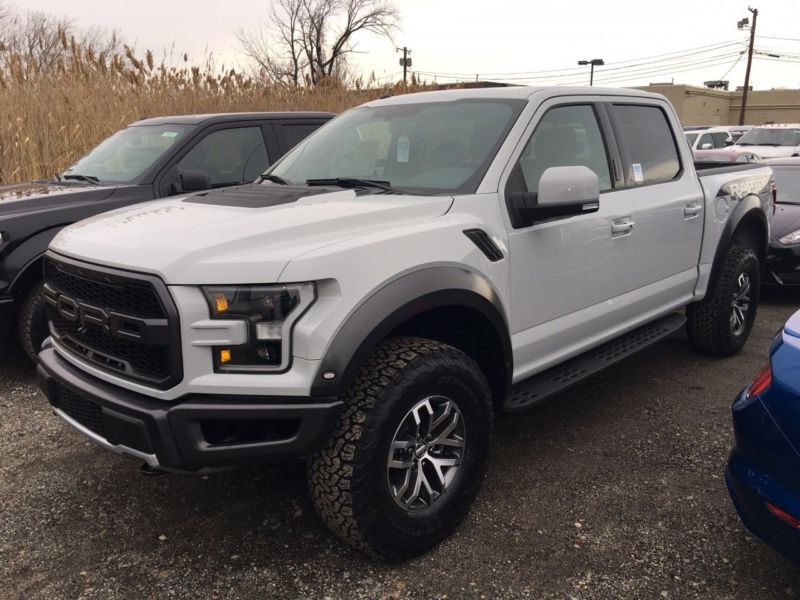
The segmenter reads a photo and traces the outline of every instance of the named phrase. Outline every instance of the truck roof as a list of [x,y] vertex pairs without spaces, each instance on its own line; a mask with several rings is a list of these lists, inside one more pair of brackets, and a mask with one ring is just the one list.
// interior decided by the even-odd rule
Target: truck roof
[[166,116],[150,118],[146,118],[133,122],[130,126],[177,124],[193,125],[222,123],[237,120],[294,119],[325,118],[332,118],[335,114],[327,112],[236,112],[232,113],[220,113]]
[[422,102],[448,101],[475,98],[476,99],[528,99],[535,95],[546,97],[576,95],[613,96],[636,97],[658,99],[665,99],[664,95],[629,88],[580,87],[574,86],[547,86],[537,87],[515,86],[498,88],[468,88],[420,92],[387,97],[367,103],[366,106],[375,106]]

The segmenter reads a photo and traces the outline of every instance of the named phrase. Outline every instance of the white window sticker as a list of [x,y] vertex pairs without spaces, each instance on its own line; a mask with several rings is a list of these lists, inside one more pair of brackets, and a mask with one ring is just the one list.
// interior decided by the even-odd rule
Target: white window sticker
[[399,137],[397,144],[397,157],[396,159],[398,163],[409,163],[410,143],[408,137],[404,135]]
[[178,136],[178,132],[176,132],[166,131],[162,133],[162,137],[174,138]]
[[641,163],[633,163],[632,168],[633,166],[633,174],[635,182],[640,183],[644,181],[643,171]]

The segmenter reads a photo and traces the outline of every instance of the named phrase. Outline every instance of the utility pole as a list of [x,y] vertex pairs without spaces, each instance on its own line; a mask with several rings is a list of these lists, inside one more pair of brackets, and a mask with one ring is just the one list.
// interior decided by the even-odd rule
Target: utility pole
[[[752,24],[750,27],[750,39],[748,53],[748,58],[745,77],[744,88],[742,94],[741,109],[739,119],[739,125],[744,125],[751,69],[753,53],[754,53],[754,43],[758,10],[748,6],[748,10],[753,16]],[[745,18],[738,22],[738,29],[744,29],[749,25],[749,18]]]
[[403,51],[403,58],[400,59],[399,63],[403,68],[403,78],[404,86],[407,85],[407,71],[408,67],[412,66],[412,60],[409,55],[411,54],[411,50],[404,46],[403,48],[396,48],[396,51]]

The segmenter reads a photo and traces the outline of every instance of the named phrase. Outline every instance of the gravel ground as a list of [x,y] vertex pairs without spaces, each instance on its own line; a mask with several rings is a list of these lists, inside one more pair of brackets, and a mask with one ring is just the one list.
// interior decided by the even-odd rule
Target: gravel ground
[[545,406],[524,415],[500,418],[487,480],[472,511],[455,535],[424,557],[398,565],[376,564],[337,542],[317,519],[306,493],[301,464],[230,471],[207,476],[140,476],[137,463],[97,449],[54,417],[37,391],[33,370],[18,358],[0,366],[0,597],[7,598],[409,598],[749,598],[788,598],[800,596],[800,571],[744,531],[728,499],[722,475],[731,440],[729,405],[765,361],[771,336],[799,304],[800,297],[782,294],[765,300],[746,350],[730,360],[714,360],[692,354],[681,336],[666,341]]

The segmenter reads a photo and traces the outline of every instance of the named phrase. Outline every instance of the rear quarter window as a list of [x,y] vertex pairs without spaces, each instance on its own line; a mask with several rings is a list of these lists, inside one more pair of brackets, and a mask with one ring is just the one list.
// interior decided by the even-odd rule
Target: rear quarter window
[[664,111],[660,107],[651,105],[618,104],[612,106],[616,136],[626,165],[626,181],[628,186],[635,186],[672,180],[678,175],[681,169],[678,151],[669,122]]

